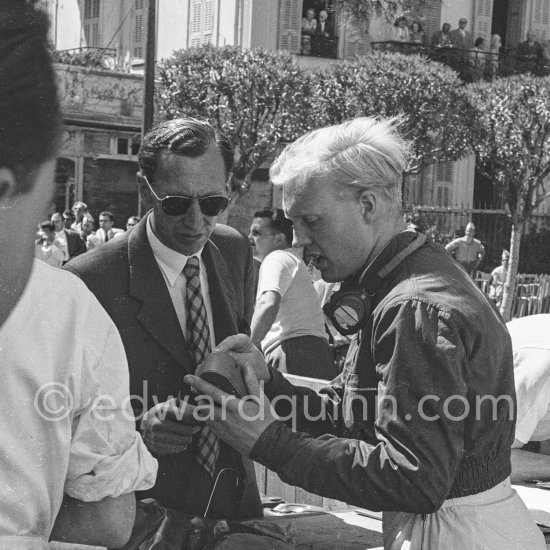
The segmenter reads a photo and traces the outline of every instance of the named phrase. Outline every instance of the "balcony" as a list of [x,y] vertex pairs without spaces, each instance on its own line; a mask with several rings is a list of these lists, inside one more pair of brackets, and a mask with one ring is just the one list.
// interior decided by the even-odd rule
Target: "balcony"
[[122,70],[117,65],[117,50],[113,48],[82,47],[64,50],[57,50],[52,52],[53,61],[60,64],[81,66],[99,70]]
[[490,80],[497,76],[503,77],[521,73],[531,73],[537,76],[545,76],[550,74],[550,60],[543,58],[537,58],[533,56],[519,56],[516,47],[503,50],[498,54],[486,51],[474,49],[461,49],[454,47],[444,47],[432,46],[416,43],[393,41],[382,41],[380,42],[371,42],[372,50],[397,52],[407,55],[420,54],[451,67],[458,73],[461,79],[467,82],[475,82],[483,79]]

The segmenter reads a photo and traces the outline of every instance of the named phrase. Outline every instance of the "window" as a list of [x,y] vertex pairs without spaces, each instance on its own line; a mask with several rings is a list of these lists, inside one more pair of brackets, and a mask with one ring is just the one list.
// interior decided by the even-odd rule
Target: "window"
[[438,186],[437,188],[436,201],[437,206],[450,206],[450,190],[448,186]]
[[100,30],[99,26],[100,8],[100,0],[85,0],[84,5],[84,35],[87,46],[96,47],[100,47]]
[[451,183],[453,182],[454,168],[454,163],[449,161],[450,162],[438,162],[436,166],[436,178],[437,182],[442,182]]
[[111,155],[119,155],[126,156],[130,155],[135,156],[138,154],[140,146],[140,135],[136,135],[133,137],[115,137],[111,138]]
[[144,45],[145,37],[145,22],[146,22],[144,10],[145,8],[145,4],[144,0],[135,0],[134,9],[134,24],[132,40],[132,58],[142,60],[144,57],[145,49]]
[[191,12],[190,27],[191,41],[191,47],[198,47],[204,44],[212,43],[213,39],[214,19],[214,9],[213,0],[193,0]]

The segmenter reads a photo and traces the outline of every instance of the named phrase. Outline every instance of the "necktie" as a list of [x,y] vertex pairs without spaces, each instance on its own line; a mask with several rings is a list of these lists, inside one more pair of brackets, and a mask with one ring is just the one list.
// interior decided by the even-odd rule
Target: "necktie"
[[104,242],[107,242],[109,239],[108,231],[106,231],[104,232],[105,236]]
[[[186,278],[187,334],[187,340],[192,360],[194,360],[195,368],[202,363],[210,351],[210,336],[206,309],[201,290],[199,274],[199,257],[193,256],[188,259],[183,271]],[[198,433],[198,453],[196,458],[199,464],[213,477],[216,463],[219,453],[219,442],[212,430],[206,426]]]

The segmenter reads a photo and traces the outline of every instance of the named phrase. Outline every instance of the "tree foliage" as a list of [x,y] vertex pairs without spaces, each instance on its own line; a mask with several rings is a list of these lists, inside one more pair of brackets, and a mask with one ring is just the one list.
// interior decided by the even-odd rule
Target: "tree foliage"
[[454,71],[446,66],[418,55],[407,56],[396,53],[376,52],[369,56],[353,62],[334,64],[317,74],[314,79],[317,84],[313,91],[312,101],[316,105],[317,125],[337,124],[358,116],[389,116],[404,115],[403,130],[413,144],[413,155],[409,171],[415,172],[423,166],[439,161],[454,160],[472,152],[472,127],[475,123],[475,111],[469,103],[462,82]]
[[211,46],[178,51],[168,60],[160,64],[157,97],[160,109],[168,118],[187,116],[206,118],[229,138],[236,152],[234,173],[236,189],[246,192],[253,171],[272,155],[281,140],[288,141],[293,140],[309,129],[308,125],[310,105],[310,76],[297,65],[294,57],[287,53],[261,50],[241,50],[235,47],[216,48]]
[[524,223],[529,221],[534,209],[550,194],[549,178],[550,172],[550,77],[541,78],[528,75],[519,75],[486,83],[480,83],[470,86],[468,92],[471,103],[477,110],[478,132],[475,141],[476,156],[479,167],[492,181],[503,197],[511,219],[512,229],[510,250],[511,255],[502,308],[503,315],[507,318],[510,312],[520,250],[521,237]]
[[359,27],[368,30],[370,22],[374,16],[384,16],[388,22],[393,22],[397,16],[401,14],[417,18],[422,9],[432,3],[432,0],[340,0],[342,7],[343,13]]

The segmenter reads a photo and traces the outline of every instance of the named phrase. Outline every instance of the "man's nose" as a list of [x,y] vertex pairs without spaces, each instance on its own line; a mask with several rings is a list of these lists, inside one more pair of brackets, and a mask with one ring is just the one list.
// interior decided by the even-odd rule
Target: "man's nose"
[[311,240],[305,231],[296,224],[295,223],[293,233],[293,239],[292,246],[296,248],[300,248],[311,244]]
[[192,200],[191,204],[185,216],[187,224],[193,226],[197,226],[202,225],[203,219],[203,214],[200,207],[198,200]]

